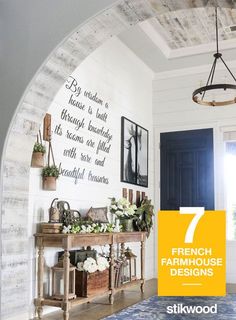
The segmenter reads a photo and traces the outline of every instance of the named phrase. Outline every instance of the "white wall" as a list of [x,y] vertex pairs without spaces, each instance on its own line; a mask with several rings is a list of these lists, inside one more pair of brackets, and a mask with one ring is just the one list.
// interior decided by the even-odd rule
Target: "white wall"
[[[206,128],[213,128],[214,136],[214,153],[215,157],[214,161],[215,179],[215,209],[225,209],[224,195],[223,166],[223,153],[224,149],[223,142],[223,131],[235,130],[236,122],[236,109],[235,105],[220,107],[205,107],[192,102],[192,92],[199,87],[201,82],[204,84],[209,74],[210,66],[203,66],[198,68],[185,69],[157,74],[153,83],[153,108],[155,135],[155,159],[157,174],[156,173],[157,181],[156,179],[157,187],[160,180],[160,160],[158,147],[160,138],[160,132],[166,132]],[[235,267],[236,267],[236,241],[227,241],[227,283],[236,283]],[[220,67],[216,73],[218,81],[225,81],[225,71]],[[231,61],[230,66],[234,74],[236,73],[236,63]],[[227,81],[231,82],[229,77]]]
[[2,71],[0,75],[1,82],[0,91],[1,102],[0,135],[0,149],[2,153],[3,143],[12,117],[24,91],[32,78],[44,60],[51,52],[71,31],[98,12],[115,3],[115,0],[104,0],[87,2],[82,0],[71,0],[69,5],[67,0],[57,0],[33,2],[28,0],[23,0],[20,2],[17,0],[10,0],[6,1],[1,1],[0,19],[5,27],[0,29],[1,47],[0,55]]
[[[29,234],[30,238],[36,230],[36,224],[41,221],[48,221],[48,209],[53,198],[57,197],[70,203],[72,208],[84,213],[92,206],[96,207],[109,205],[109,197],[121,197],[123,187],[135,190],[145,191],[149,198],[153,199],[154,195],[153,146],[152,93],[152,73],[128,48],[117,39],[113,38],[88,57],[76,70],[73,74],[82,88],[97,92],[100,97],[109,104],[109,108],[100,107],[109,114],[106,124],[96,119],[95,115],[89,116],[84,112],[72,106],[68,107],[68,100],[71,93],[63,86],[56,96],[48,111],[52,116],[52,132],[58,123],[62,123],[64,127],[72,129],[72,125],[63,123],[60,118],[61,110],[66,107],[69,112],[78,118],[85,117],[86,124],[90,118],[99,126],[109,128],[113,136],[110,154],[104,154],[106,158],[104,168],[99,168],[93,164],[86,164],[78,159],[80,152],[89,153],[95,160],[95,150],[90,150],[83,144],[77,144],[77,158],[73,159],[63,156],[63,150],[76,144],[66,139],[53,134],[53,147],[57,165],[62,161],[62,167],[85,167],[87,171],[91,168],[102,176],[108,177],[110,182],[108,185],[100,183],[89,182],[86,178],[75,184],[73,179],[65,177],[59,177],[56,192],[42,191],[41,184],[40,169],[31,169],[30,179],[29,212],[32,212],[32,218],[29,222]],[[149,188],[144,188],[126,184],[120,182],[120,148],[121,116],[125,116],[149,130]],[[155,277],[155,237],[153,232],[147,241],[146,274],[147,279]],[[32,264],[31,303],[35,293],[35,253],[33,247],[31,253]],[[47,265],[52,266],[55,261],[54,251],[46,249]],[[79,100],[95,109],[99,106],[80,95]],[[87,130],[82,129],[77,133],[89,137]],[[139,257],[140,247],[136,245],[132,247]],[[91,138],[96,138],[91,134]]]

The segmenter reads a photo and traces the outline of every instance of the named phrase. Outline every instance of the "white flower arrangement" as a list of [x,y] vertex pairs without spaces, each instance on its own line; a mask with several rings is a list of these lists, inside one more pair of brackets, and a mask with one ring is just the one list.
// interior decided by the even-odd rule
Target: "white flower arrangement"
[[98,271],[103,271],[107,269],[108,267],[109,269],[109,264],[108,260],[104,257],[101,256],[97,258],[97,263]]
[[108,260],[104,257],[101,256],[96,259],[96,260],[90,257],[88,258],[83,262],[79,262],[77,265],[77,270],[80,271],[85,271],[89,273],[93,273],[97,271],[99,271],[101,272],[109,268],[109,264]]
[[90,257],[88,258],[84,261],[83,267],[84,271],[91,273],[92,273],[98,270],[98,266],[97,265],[96,260]]
[[69,233],[70,233],[72,227],[70,225],[68,226],[63,226],[63,227],[62,233],[66,233],[64,234]]
[[111,201],[110,209],[111,213],[115,214],[118,218],[124,218],[128,219],[133,217],[135,215],[137,208],[138,207],[134,204],[129,204],[131,203],[127,200],[128,199],[122,198],[117,201],[116,200],[115,198],[112,198]]
[[81,228],[80,233],[91,233],[93,230],[94,226],[90,225],[86,226],[87,225],[82,225]]
[[115,224],[105,223],[96,222],[98,223],[84,222],[83,221],[79,224],[66,226],[64,224],[62,231],[62,233],[66,234],[71,233],[75,234],[78,233],[84,234],[87,233],[103,233],[108,232],[108,233],[116,231],[115,230]]
[[84,263],[82,262],[78,262],[77,265],[77,270],[80,271],[84,271],[83,266]]

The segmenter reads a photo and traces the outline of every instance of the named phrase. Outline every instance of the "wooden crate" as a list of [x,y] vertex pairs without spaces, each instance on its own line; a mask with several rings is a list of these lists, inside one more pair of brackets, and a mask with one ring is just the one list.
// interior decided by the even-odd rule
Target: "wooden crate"
[[89,273],[84,271],[80,271],[76,270],[75,291],[77,297],[86,297],[100,293],[102,293],[106,292],[109,288],[109,269],[107,269],[103,271],[97,271],[93,273]]

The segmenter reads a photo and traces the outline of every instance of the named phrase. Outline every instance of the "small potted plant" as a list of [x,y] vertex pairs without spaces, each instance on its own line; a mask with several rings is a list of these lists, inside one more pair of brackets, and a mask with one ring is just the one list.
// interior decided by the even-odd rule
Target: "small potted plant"
[[56,181],[59,176],[60,172],[59,168],[55,165],[49,165],[45,167],[44,167],[42,171],[43,183],[43,189],[46,190],[51,191],[55,191],[56,189]]
[[[61,165],[60,164],[59,168],[56,166],[54,157],[51,139],[51,135],[50,134],[49,140],[49,144],[47,160],[47,165],[43,168],[42,172],[42,176],[43,182],[42,184],[43,190],[54,191],[56,190],[56,181],[58,178],[60,174]],[[52,159],[52,163],[51,165],[51,161]]]
[[44,155],[46,152],[46,147],[42,144],[42,140],[40,130],[39,133],[37,136],[37,141],[34,145],[33,150],[31,162],[31,167],[38,168],[40,168],[44,166]]

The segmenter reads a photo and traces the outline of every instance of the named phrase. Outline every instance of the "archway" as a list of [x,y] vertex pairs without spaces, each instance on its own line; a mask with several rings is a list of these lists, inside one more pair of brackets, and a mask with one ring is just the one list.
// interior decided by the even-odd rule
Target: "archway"
[[[18,106],[7,135],[2,159],[1,184],[1,200],[2,220],[1,224],[2,260],[2,283],[1,292],[2,302],[1,319],[11,319],[17,311],[17,319],[23,318],[28,308],[26,296],[28,288],[28,274],[29,252],[28,248],[32,245],[29,241],[26,228],[28,221],[28,201],[29,167],[33,143],[44,115],[57,92],[69,76],[88,55],[111,37],[119,34],[127,28],[152,17],[158,12],[176,10],[184,8],[200,7],[206,5],[207,1],[181,1],[181,6],[173,5],[172,1],[167,1],[165,6],[162,2],[151,0],[126,0],[117,2],[117,4],[80,26],[55,49],[34,77],[26,90]],[[219,1],[219,6],[232,6],[232,1]],[[12,298],[15,302],[13,308],[11,303]],[[95,24],[102,27],[94,29]],[[209,1],[213,6],[215,1]]]

